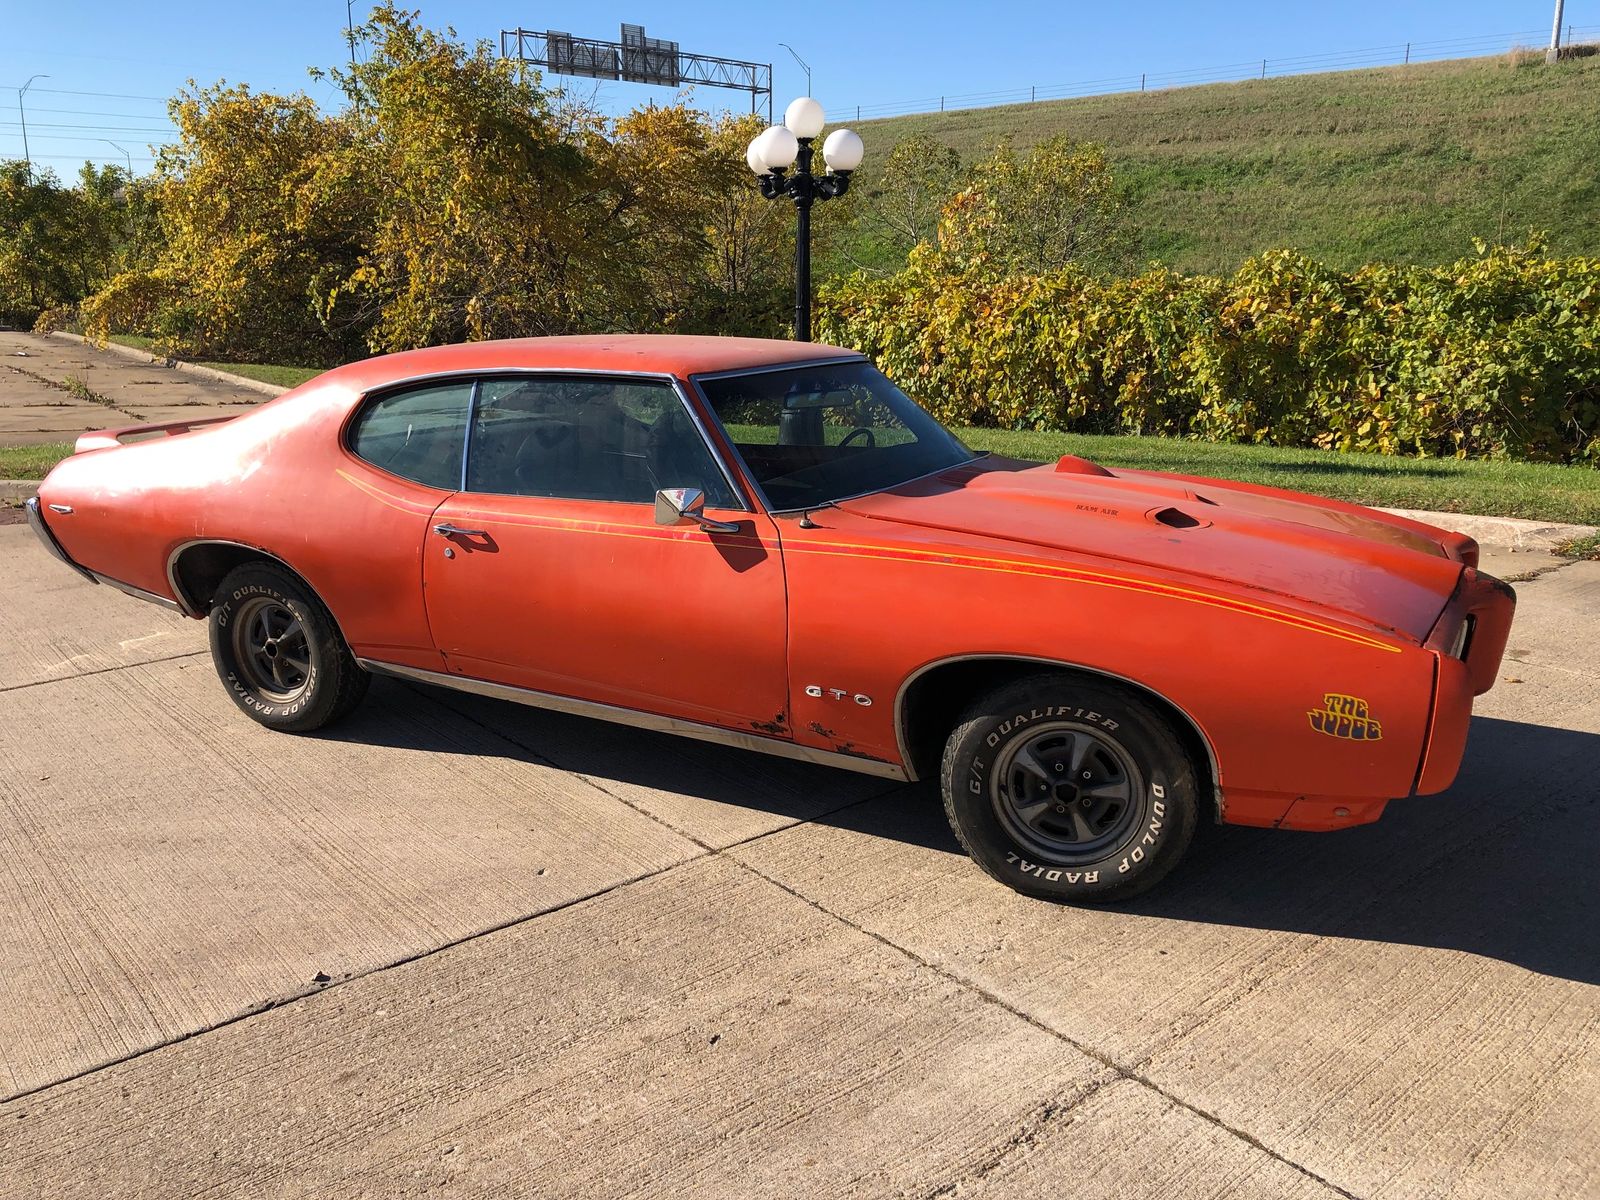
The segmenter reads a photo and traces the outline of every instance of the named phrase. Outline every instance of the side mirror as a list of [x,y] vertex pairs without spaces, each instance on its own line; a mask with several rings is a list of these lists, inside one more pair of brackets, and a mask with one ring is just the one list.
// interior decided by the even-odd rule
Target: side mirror
[[679,487],[658,490],[656,494],[654,516],[656,525],[669,526],[692,523],[707,531],[729,533],[737,532],[739,527],[735,524],[713,520],[704,515],[706,500],[702,489]]

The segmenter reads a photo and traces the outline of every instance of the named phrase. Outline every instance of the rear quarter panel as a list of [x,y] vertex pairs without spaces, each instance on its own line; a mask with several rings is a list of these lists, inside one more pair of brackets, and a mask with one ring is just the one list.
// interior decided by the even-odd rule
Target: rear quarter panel
[[166,571],[171,555],[190,542],[212,540],[234,542],[266,551],[299,573],[329,606],[355,652],[435,669],[440,662],[428,634],[421,593],[421,557],[427,518],[448,493],[397,479],[354,458],[340,446],[341,427],[359,398],[347,386],[311,383],[223,425],[73,456],[56,467],[40,487],[42,501],[71,505],[71,516],[51,516],[51,527],[70,556],[92,570],[158,595],[176,598]]

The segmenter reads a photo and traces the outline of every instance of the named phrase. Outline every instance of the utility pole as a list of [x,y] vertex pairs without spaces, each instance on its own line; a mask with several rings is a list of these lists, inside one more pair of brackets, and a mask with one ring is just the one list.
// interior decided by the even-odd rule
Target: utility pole
[[31,156],[28,145],[23,97],[34,81],[40,78],[50,78],[45,74],[34,74],[18,91],[18,103],[25,157],[27,168],[28,182],[32,184]]
[[356,40],[353,25],[353,0],[347,0],[347,39],[349,43],[350,57],[352,67],[356,67]]
[[1550,45],[1547,51],[1546,62],[1550,64],[1557,62],[1559,58],[1561,41],[1561,27],[1563,19],[1564,0],[1556,0]]
[[812,72],[809,66],[792,47],[785,43],[779,42],[779,46],[787,50],[804,71],[807,79],[807,85],[806,94],[809,98],[812,94]]

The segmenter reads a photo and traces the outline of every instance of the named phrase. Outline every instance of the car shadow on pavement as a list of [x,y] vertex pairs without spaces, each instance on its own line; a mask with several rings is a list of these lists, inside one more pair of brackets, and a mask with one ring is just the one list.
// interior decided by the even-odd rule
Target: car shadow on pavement
[[1161,889],[1128,905],[1127,910],[1158,916],[1454,950],[1492,958],[1543,974],[1589,984],[1600,984],[1600,922],[1595,901],[1600,882],[1600,792],[1594,784],[1594,764],[1600,761],[1600,735],[1499,719],[1474,718],[1467,753],[1455,785],[1442,795],[1394,801],[1378,823],[1329,835],[1215,826],[1198,839],[1190,860]]
[[[1600,985],[1600,921],[1593,916],[1600,879],[1600,794],[1593,782],[1593,764],[1600,761],[1600,735],[1490,718],[1474,718],[1466,760],[1454,787],[1442,795],[1394,801],[1378,823],[1328,835],[1205,825],[1182,866],[1152,893],[1116,907],[1122,913],[1451,950],[1488,957],[1554,977]],[[458,694],[379,681],[367,709],[325,736],[360,742],[499,756],[548,764],[607,783],[680,794],[891,840],[952,857],[962,856],[931,785],[907,785]],[[463,742],[458,722],[396,722],[394,707],[415,705],[415,696],[468,717],[482,733]]]
[[[633,803],[641,798],[629,789],[643,789],[792,820],[841,825],[868,801],[898,792],[923,793],[923,787],[869,776],[428,686],[375,678],[367,702],[348,719],[315,736],[333,740],[434,752],[479,754],[549,766],[580,775]],[[930,849],[961,853],[943,820],[936,793],[926,803],[940,819],[935,823],[911,822],[890,837]]]

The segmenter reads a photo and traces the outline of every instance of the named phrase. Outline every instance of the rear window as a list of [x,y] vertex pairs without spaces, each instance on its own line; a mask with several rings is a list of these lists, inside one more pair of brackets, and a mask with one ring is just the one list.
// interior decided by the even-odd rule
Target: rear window
[[473,384],[471,380],[460,380],[392,392],[371,402],[359,415],[349,437],[352,450],[358,457],[386,471],[428,486],[455,492],[461,485],[464,445]]

